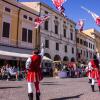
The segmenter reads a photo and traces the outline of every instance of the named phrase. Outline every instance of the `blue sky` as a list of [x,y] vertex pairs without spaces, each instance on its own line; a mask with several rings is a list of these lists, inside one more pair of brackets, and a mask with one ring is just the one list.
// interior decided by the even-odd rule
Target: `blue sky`
[[[66,16],[76,22],[78,22],[79,19],[86,19],[85,22],[84,30],[85,29],[94,28],[99,31],[100,31],[100,27],[95,24],[95,22],[89,13],[88,13],[81,8],[81,6],[83,6],[94,12],[98,15],[100,15],[100,0],[66,0],[68,1],[64,4],[65,12]],[[40,0],[45,3],[46,3],[50,6],[55,9],[54,5],[53,5],[51,0]],[[30,1],[28,2],[33,1],[41,1],[39,0],[19,0],[22,1]]]

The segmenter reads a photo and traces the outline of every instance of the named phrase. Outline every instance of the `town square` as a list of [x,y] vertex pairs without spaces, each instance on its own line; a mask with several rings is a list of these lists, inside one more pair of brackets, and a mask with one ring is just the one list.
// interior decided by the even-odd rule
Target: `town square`
[[93,0],[0,0],[0,100],[99,100],[100,98],[100,10],[99,1]]

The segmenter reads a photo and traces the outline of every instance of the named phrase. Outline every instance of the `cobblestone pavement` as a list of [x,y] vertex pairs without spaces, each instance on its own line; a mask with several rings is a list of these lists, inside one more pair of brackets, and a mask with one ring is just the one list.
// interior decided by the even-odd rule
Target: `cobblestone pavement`
[[[96,92],[91,92],[91,89],[87,78],[76,78],[78,79],[74,78],[75,79],[69,78],[64,79],[48,78],[44,78],[44,79],[41,83],[41,88],[42,92],[41,95],[41,100],[100,100],[100,93],[98,91],[97,85],[96,83],[95,88]],[[27,84],[25,80],[23,81],[10,81],[0,80],[0,100],[28,100],[27,91]],[[34,90],[34,95],[35,95],[35,91]],[[34,100],[35,100],[35,98],[34,96]]]

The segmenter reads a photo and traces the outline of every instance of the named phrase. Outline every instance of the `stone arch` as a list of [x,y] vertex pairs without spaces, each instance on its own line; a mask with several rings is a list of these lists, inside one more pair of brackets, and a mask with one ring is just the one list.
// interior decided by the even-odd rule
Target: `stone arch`
[[75,62],[75,58],[73,56],[71,59],[71,62]]
[[43,55],[51,59],[51,57],[49,53],[46,53]]
[[55,55],[54,57],[54,61],[61,61],[61,57],[59,55]]
[[66,55],[63,59],[63,61],[69,61],[68,55],[67,57]]

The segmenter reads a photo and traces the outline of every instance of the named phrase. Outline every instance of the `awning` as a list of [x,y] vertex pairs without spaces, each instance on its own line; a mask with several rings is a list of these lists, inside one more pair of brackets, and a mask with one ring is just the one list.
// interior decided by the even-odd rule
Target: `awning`
[[[33,55],[20,53],[12,52],[4,51],[0,50],[0,55],[2,56],[6,56],[19,58],[27,58]],[[53,60],[45,56],[43,56],[43,60],[49,61],[53,61]]]
[[27,58],[31,56],[30,54],[25,54],[13,52],[4,51],[0,50],[0,55],[5,56],[17,57],[22,58]]

